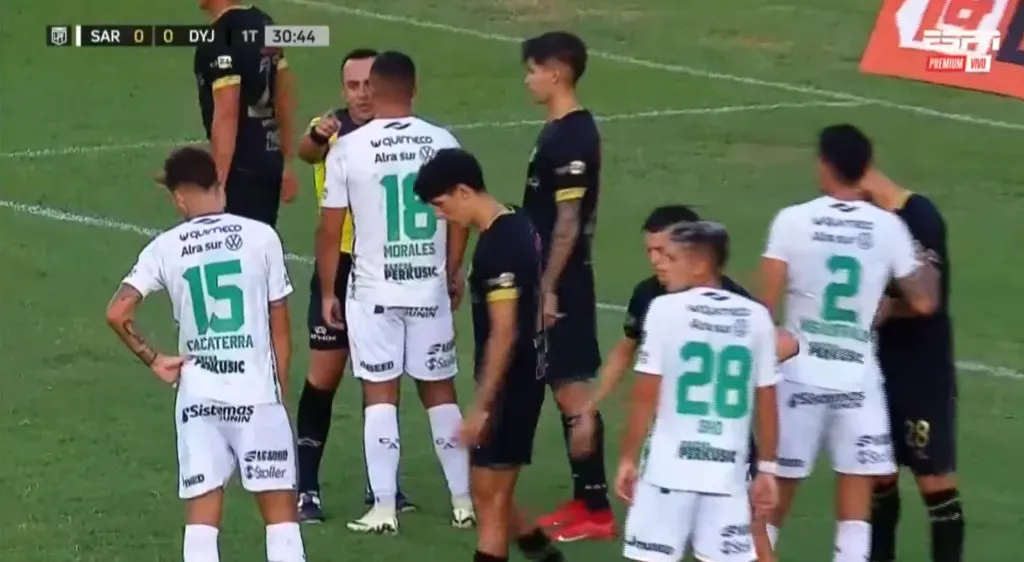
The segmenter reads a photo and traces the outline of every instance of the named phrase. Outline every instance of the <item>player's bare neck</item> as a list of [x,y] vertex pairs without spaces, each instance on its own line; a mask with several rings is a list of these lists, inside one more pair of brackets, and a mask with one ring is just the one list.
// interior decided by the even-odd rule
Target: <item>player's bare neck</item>
[[375,108],[374,117],[377,119],[396,119],[407,118],[412,115],[412,108],[410,104],[387,103],[378,103]]
[[831,189],[828,194],[829,197],[842,201],[859,201],[863,199],[862,194],[857,190],[855,186],[838,186],[838,187]]
[[547,104],[547,117],[549,121],[554,121],[563,118],[572,113],[583,109],[576,97],[574,93],[566,92],[552,97]]
[[199,192],[191,194],[184,202],[184,215],[187,221],[203,216],[225,213],[225,209],[223,200],[218,194],[212,193]]
[[212,17],[214,22],[218,20],[227,12],[236,9],[244,8],[244,7],[233,0],[219,0],[211,3],[207,10]]
[[896,211],[902,209],[911,195],[911,191],[902,187],[880,172],[873,169],[864,180],[865,186],[871,194],[873,201],[879,206],[890,211]]

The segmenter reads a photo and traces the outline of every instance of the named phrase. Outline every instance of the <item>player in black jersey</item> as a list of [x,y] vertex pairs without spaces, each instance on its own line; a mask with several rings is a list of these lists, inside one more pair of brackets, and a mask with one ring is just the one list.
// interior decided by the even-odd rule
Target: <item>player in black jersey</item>
[[239,5],[235,0],[200,0],[200,7],[210,15],[217,39],[215,43],[198,45],[195,50],[194,67],[202,119],[217,168],[219,181],[226,186],[227,212],[275,225],[281,200],[290,201],[297,189],[295,178],[288,165],[293,145],[293,115],[290,72],[282,50],[244,41],[242,32],[274,24],[272,18],[258,8]]
[[[572,425],[580,414],[589,394],[588,384],[601,364],[597,337],[596,298],[592,256],[601,164],[601,140],[594,116],[579,105],[575,86],[586,70],[587,50],[581,39],[567,32],[551,32],[526,40],[522,46],[522,59],[527,68],[527,84],[536,101],[547,108],[547,122],[540,133],[529,162],[523,208],[540,233],[545,267],[542,280],[545,306],[544,321],[549,330],[548,380],[560,408],[567,445]],[[540,518],[537,523],[551,530],[557,540],[606,539],[614,538],[614,518],[608,500],[604,461],[602,420],[598,414],[596,444],[593,452],[581,458],[569,457],[574,488],[573,499],[553,513]]]
[[456,223],[475,228],[479,233],[469,278],[475,346],[474,356],[477,391],[473,406],[464,419],[459,441],[471,449],[471,488],[478,521],[478,540],[473,562],[507,562],[511,534],[528,560],[544,562],[560,562],[565,559],[539,527],[525,519],[514,503],[514,489],[521,468],[531,462],[534,436],[545,394],[544,329],[540,321],[542,306],[541,278],[542,266],[539,236],[528,217],[501,204],[486,191],[481,168],[474,156],[460,149],[442,149],[420,169],[413,189],[418,197],[434,206],[439,216]]
[[[925,317],[915,315],[902,303],[896,290],[891,291],[887,317],[878,330],[878,354],[885,380],[894,450],[899,465],[908,467],[915,477],[929,516],[931,528],[931,554],[933,562],[962,562],[965,523],[956,480],[956,412],[957,390],[952,323],[949,311],[950,264],[947,249],[945,222],[936,206],[927,197],[905,190],[877,171],[871,171],[863,183],[863,188],[874,203],[899,215],[907,225],[918,246],[921,258],[932,265],[940,274],[940,299],[936,313]],[[885,562],[895,560],[897,526],[901,510],[897,476],[880,480],[876,488],[872,516],[872,561]]]
[[[641,334],[648,308],[653,300],[667,292],[661,280],[655,275],[641,281],[636,285],[628,302],[623,329],[624,337],[619,340],[609,355],[601,371],[598,383],[587,409],[596,412],[598,404],[613,391],[630,367],[640,344]],[[664,249],[670,242],[670,231],[677,226],[700,221],[700,217],[691,209],[682,205],[669,205],[654,209],[644,223],[643,228],[648,254],[653,266],[656,258],[664,253]],[[774,560],[765,521],[754,521],[753,534],[759,562],[769,562]],[[787,332],[780,330],[777,347],[777,356],[781,362],[796,355],[798,351],[798,343]],[[590,416],[583,416],[573,443],[574,451],[587,450],[593,431]],[[721,289],[755,300],[744,288],[724,274],[721,279]],[[757,458],[757,448],[752,436],[750,448],[752,460]],[[756,470],[756,462],[751,462],[752,475]]]

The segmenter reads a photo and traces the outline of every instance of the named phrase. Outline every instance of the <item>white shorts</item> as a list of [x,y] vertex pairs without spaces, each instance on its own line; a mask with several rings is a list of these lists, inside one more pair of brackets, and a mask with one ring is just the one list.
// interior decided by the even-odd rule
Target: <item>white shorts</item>
[[748,494],[729,496],[709,495],[690,492],[666,490],[641,481],[637,484],[632,505],[629,509],[625,526],[623,556],[628,559],[643,562],[676,562],[686,557],[688,545],[692,545],[695,557],[702,562],[750,562],[756,559],[750,527],[751,515]]
[[453,319],[448,306],[425,307],[386,307],[348,298],[345,312],[354,376],[372,382],[384,382],[395,379],[405,373],[418,380],[433,381],[453,378],[458,372]]
[[282,404],[269,404],[238,406],[189,396],[179,392],[176,403],[176,421],[179,474],[179,497],[183,499],[195,498],[226,485],[239,465],[243,487],[248,491],[256,493],[260,492],[296,489],[296,479],[294,439],[287,412]]
[[788,478],[805,478],[810,475],[822,444],[827,443],[835,472],[853,475],[882,475],[894,473],[896,468],[891,440],[887,406],[881,381],[868,386],[862,391],[836,391],[784,380],[777,385],[778,404],[780,420],[780,442],[778,452],[779,477]]

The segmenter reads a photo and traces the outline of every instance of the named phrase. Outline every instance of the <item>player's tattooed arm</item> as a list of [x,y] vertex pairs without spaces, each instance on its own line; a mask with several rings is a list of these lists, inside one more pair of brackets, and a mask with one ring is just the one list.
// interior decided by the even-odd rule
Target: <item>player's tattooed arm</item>
[[938,308],[940,288],[940,275],[937,269],[926,261],[922,261],[918,267],[909,275],[896,280],[904,301],[911,310],[918,315],[925,316],[933,314]]
[[137,329],[134,320],[135,311],[138,305],[143,299],[142,294],[129,284],[121,284],[108,305],[106,313],[107,322],[125,345],[147,366],[151,366],[159,354],[145,339]]
[[551,246],[547,263],[542,277],[541,284],[543,292],[550,293],[555,291],[558,281],[568,262],[580,233],[582,199],[578,198],[558,202],[556,221],[550,242]]

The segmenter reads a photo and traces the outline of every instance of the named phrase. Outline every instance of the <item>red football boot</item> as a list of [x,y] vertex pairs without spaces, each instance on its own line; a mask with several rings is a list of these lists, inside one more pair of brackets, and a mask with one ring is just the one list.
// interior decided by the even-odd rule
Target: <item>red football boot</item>
[[537,519],[536,523],[540,528],[548,531],[574,522],[582,519],[586,517],[587,513],[584,503],[579,500],[571,500],[563,504],[553,512],[542,516]]
[[576,514],[576,518],[553,529],[551,539],[560,542],[572,542],[586,540],[613,540],[616,536],[616,527],[614,515],[611,509],[596,511],[588,511],[583,509],[581,514]]

